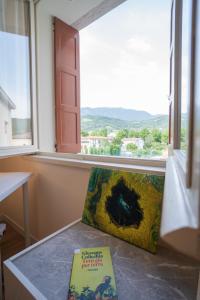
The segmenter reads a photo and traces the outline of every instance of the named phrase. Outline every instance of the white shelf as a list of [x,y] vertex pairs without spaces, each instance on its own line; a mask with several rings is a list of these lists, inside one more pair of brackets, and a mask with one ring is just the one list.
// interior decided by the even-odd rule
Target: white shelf
[[0,175],[0,201],[2,201],[3,200],[29,180],[31,173],[27,172],[1,172]]

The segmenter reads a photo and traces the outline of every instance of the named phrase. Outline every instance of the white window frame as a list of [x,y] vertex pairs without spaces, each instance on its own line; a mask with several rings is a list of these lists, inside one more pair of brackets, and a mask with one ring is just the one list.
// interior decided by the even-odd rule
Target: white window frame
[[195,42],[194,38],[195,24],[194,12],[195,14],[195,0],[191,0],[192,11],[191,30],[191,44],[189,62],[190,60],[190,92],[188,102],[188,129],[188,148],[186,152],[180,149],[181,139],[181,97],[182,99],[181,91],[182,59],[182,10],[183,0],[172,0],[172,7],[176,6],[177,11],[175,16],[176,22],[174,31],[176,36],[174,45],[176,52],[175,56],[177,60],[175,66],[174,85],[176,89],[174,97],[174,109],[172,113],[172,117],[175,125],[173,129],[172,127],[173,132],[172,134],[174,138],[172,146],[173,148],[173,154],[180,173],[184,181],[187,188],[190,188],[192,184],[192,165],[193,139],[193,120],[194,98],[194,54]]
[[[118,156],[106,156],[81,154],[81,153],[74,154],[68,153],[46,152],[45,153],[40,151],[39,142],[39,132],[38,117],[37,92],[38,94],[37,85],[37,67],[36,37],[37,33],[35,29],[36,27],[36,19],[35,10],[36,6],[40,0],[26,0],[30,2],[30,13],[31,39],[31,79],[32,105],[33,145],[29,146],[20,146],[0,147],[0,157],[7,157],[17,155],[21,155],[32,154],[37,153],[41,160],[44,157],[50,157],[55,159],[64,160],[71,159],[76,160],[79,162],[84,161],[105,163],[112,163],[118,165],[122,164],[139,165],[149,167],[156,167],[165,168],[166,159],[156,159],[152,158],[148,159],[142,158],[129,158]],[[80,31],[83,28],[91,23],[96,19],[97,19],[99,14],[102,15],[113,7],[117,6],[117,1],[113,0],[113,3],[108,7],[103,2],[102,6],[101,11],[95,12],[94,10],[92,16],[90,16],[89,20],[87,15],[83,17],[79,22],[71,25],[78,27]],[[118,0],[119,3],[124,2],[124,0]]]
[[34,4],[33,0],[26,0],[29,2],[30,26],[30,80],[31,102],[31,112],[32,134],[32,145],[22,146],[6,146],[0,147],[0,158],[3,158],[15,155],[22,155],[27,154],[34,153],[38,152],[38,135],[37,116],[37,112],[36,91],[36,56],[35,43],[35,23]]
[[[87,154],[77,153],[76,154],[70,153],[48,152],[39,151],[40,159],[41,161],[43,156],[44,157],[48,158],[48,157],[62,159],[60,158],[67,159],[73,159],[81,161],[85,161],[98,162],[106,163],[125,164],[129,163],[131,165],[137,165],[156,167],[165,168],[166,164],[166,158],[149,158],[141,157],[143,158],[133,157],[118,156],[100,155]],[[95,11],[94,10],[92,15],[91,13],[89,20],[87,16],[83,17],[84,18],[79,21],[74,23],[72,26],[76,26],[76,28],[82,29],[90,24],[97,19],[97,15],[95,15]],[[104,16],[103,12],[106,13],[108,8],[105,4],[102,4],[102,8],[101,9],[102,11],[101,16]],[[116,5],[114,0],[113,5],[109,4],[115,8]],[[123,0],[121,1],[117,1],[120,2],[124,2]],[[80,136],[81,134],[81,129],[80,131]],[[169,129],[169,125],[168,123],[168,127]]]

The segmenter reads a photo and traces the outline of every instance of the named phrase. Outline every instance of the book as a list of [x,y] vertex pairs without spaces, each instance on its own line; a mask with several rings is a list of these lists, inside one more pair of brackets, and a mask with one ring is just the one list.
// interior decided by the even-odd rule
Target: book
[[70,282],[68,296],[68,300],[118,300],[115,279],[113,269],[111,256],[109,247],[99,247],[97,248],[86,248],[76,249],[74,252]]

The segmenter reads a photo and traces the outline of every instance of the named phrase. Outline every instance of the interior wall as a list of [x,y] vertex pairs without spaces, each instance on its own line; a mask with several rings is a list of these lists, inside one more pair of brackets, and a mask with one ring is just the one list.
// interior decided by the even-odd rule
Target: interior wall
[[[86,194],[89,175],[89,169],[61,166],[33,161],[24,157],[12,157],[14,158],[0,159],[0,171],[4,172],[27,171],[33,173],[29,184],[30,206],[30,215],[31,233],[36,239],[40,239],[50,234],[77,219],[81,217]],[[20,188],[19,190],[2,202],[0,208],[2,214],[7,216],[19,226],[23,227],[23,215],[22,192]]]

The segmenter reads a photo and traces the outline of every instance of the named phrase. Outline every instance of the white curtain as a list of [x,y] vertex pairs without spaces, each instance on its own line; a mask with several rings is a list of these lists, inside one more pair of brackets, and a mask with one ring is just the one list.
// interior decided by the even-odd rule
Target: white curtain
[[14,33],[22,35],[29,35],[29,5],[28,1],[22,0],[0,0],[0,31],[6,31],[4,32]]

